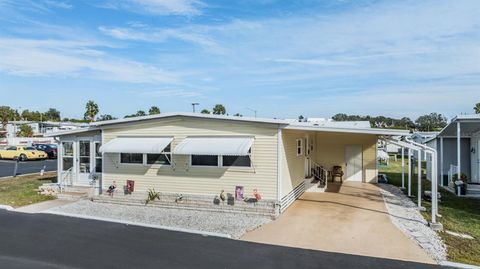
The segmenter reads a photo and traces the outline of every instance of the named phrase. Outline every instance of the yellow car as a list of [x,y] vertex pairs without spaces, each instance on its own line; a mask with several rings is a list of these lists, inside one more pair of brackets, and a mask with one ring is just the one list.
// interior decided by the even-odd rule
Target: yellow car
[[31,160],[38,159],[44,159],[48,158],[48,154],[43,151],[40,151],[33,147],[29,146],[12,146],[8,147],[4,150],[0,150],[0,159],[13,159],[13,160],[17,159],[21,161]]

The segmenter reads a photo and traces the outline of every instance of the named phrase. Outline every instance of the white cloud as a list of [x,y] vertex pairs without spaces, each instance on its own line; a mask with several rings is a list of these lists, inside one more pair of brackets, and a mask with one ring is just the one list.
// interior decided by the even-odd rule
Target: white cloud
[[155,28],[153,29],[144,27],[141,29],[137,29],[137,27],[128,28],[116,27],[110,27],[100,26],[99,29],[102,33],[120,40],[141,41],[147,42],[162,43],[172,39],[180,40],[197,45],[209,52],[213,53],[222,54],[226,53],[226,50],[213,40],[207,36],[189,29],[167,29]]
[[196,0],[127,0],[123,1],[109,1],[99,6],[106,8],[115,9],[120,9],[134,12],[139,13],[143,13],[157,15],[177,15],[192,16],[201,14],[201,8],[206,6],[203,2]]
[[58,8],[69,9],[73,8],[73,5],[69,3],[65,2],[50,0],[45,0],[44,3],[49,6]]
[[161,90],[157,90],[142,92],[142,95],[153,97],[175,97],[186,98],[197,97],[201,97],[203,96],[200,92],[187,90],[177,89],[163,89]]
[[133,61],[109,56],[102,51],[95,48],[96,44],[91,41],[86,42],[54,40],[12,39],[0,39],[0,71],[10,74],[21,76],[48,76],[71,77],[83,76],[98,79],[136,83],[173,83],[177,82],[178,78],[175,74],[160,69],[154,66]]

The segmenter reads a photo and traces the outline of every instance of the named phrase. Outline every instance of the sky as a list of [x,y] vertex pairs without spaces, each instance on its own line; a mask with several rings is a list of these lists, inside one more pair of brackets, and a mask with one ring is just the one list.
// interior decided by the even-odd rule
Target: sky
[[330,117],[337,113],[414,118],[432,112],[442,113],[449,118],[461,113],[473,114],[473,105],[480,101],[480,0],[387,1],[365,0],[291,0],[287,1],[265,0],[212,1],[206,0],[31,0],[0,0],[0,104],[15,108],[45,111],[50,107],[58,108],[64,117],[82,118],[87,100],[97,101],[101,113],[121,117],[156,105],[164,112],[192,111],[191,102],[199,103],[198,109],[210,109],[217,103],[224,104],[229,114],[239,113],[245,116],[253,116],[255,109],[259,117],[295,118],[299,115],[310,117]]

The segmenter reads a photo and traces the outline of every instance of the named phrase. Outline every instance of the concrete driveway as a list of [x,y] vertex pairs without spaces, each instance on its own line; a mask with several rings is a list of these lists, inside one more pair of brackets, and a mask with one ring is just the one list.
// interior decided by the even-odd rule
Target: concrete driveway
[[373,184],[346,182],[342,184],[331,184],[327,192],[323,193],[305,193],[286,210],[278,219],[244,235],[242,239],[247,241],[302,248],[394,259],[427,263],[435,263],[427,254],[392,223],[378,187]]

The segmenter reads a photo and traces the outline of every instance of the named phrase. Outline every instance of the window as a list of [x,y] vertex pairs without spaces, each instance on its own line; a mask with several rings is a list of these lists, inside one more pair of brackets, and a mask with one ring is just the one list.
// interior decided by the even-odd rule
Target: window
[[171,144],[169,144],[163,151],[161,154],[147,154],[147,161],[146,159],[147,164],[153,164],[170,165],[171,157]]
[[29,150],[34,151],[37,149],[33,147],[25,147],[24,150]]
[[72,168],[73,168],[73,142],[62,142],[62,171],[66,171]]
[[122,163],[129,164],[127,163],[138,164],[143,164],[143,154],[139,153],[121,153],[120,156],[120,162]]
[[15,146],[10,146],[12,147],[8,147],[7,150],[9,150],[16,151],[17,149],[17,147]]
[[194,166],[218,166],[218,156],[214,155],[191,155],[191,165]]
[[303,139],[298,139],[296,140],[297,156],[299,156],[303,155]]
[[222,166],[227,167],[231,166],[238,167],[250,167],[251,165],[251,161],[250,156],[246,155],[248,156],[222,156]]
[[102,173],[102,154],[99,149],[100,149],[101,143],[99,142],[95,142],[95,172],[98,173]]

